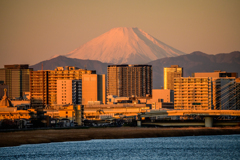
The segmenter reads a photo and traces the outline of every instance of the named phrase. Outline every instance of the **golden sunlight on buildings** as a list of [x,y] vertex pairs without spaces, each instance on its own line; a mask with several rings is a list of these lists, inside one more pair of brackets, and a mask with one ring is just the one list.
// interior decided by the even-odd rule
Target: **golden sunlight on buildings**
[[177,65],[171,65],[171,67],[165,67],[164,70],[164,89],[167,89],[174,90],[174,78],[178,77],[182,77],[183,75],[183,68],[182,68]]
[[174,109],[185,109],[202,110],[206,110],[211,109],[212,105],[212,86],[211,88],[212,79],[210,78],[196,78],[192,77],[186,78],[187,77],[183,77],[179,78],[174,78]]
[[79,69],[74,67],[66,66],[65,68],[63,67],[58,67],[54,70],[52,70],[32,71],[30,74],[30,85],[31,99],[31,103],[32,107],[38,107],[40,106],[45,107],[46,105],[57,104],[57,80],[60,79],[68,80],[68,79],[72,80],[77,79],[82,79],[82,75],[85,74],[93,74],[97,72],[89,70],[83,69]]
[[105,81],[105,75],[89,74],[84,74],[82,77],[82,105],[87,105],[89,101],[98,101],[102,104],[105,104],[106,102],[106,98]]
[[142,104],[126,103],[120,103],[118,104],[112,104],[88,105],[84,106],[84,118],[91,120],[99,120],[109,118],[115,118],[117,119],[125,117],[135,117],[139,114],[137,113],[143,113],[147,111],[151,107],[147,107],[146,104]]
[[17,107],[14,107],[10,100],[7,96],[7,89],[4,89],[4,96],[3,96],[1,101],[0,102],[0,120],[7,119],[11,120],[18,119],[29,119],[30,117],[29,113],[35,111],[30,109],[26,110],[17,110]]

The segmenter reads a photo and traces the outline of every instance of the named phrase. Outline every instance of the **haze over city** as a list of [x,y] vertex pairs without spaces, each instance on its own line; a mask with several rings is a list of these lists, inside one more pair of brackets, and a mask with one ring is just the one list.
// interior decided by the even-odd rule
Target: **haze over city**
[[240,43],[240,22],[238,16],[240,13],[239,9],[240,5],[240,1],[236,0],[224,1],[226,0],[198,1],[185,0],[181,1],[140,1],[106,1],[42,1],[32,1],[25,0],[21,1],[0,1],[1,23],[0,52],[2,57],[0,61],[1,67],[5,64],[19,64],[23,63],[32,65],[56,55],[64,55],[79,47],[87,42],[116,27],[138,27],[152,36],[165,43],[183,52],[188,53],[199,51],[209,54],[227,53],[240,50],[239,41]]

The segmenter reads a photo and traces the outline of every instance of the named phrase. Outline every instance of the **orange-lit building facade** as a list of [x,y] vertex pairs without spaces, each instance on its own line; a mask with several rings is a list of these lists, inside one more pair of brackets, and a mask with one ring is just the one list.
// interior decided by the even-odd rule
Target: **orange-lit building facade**
[[89,101],[98,101],[102,104],[105,104],[106,102],[106,98],[105,75],[90,74],[86,74],[82,76],[82,103],[83,105],[87,105]]
[[72,80],[77,79],[75,80],[82,79],[82,74],[95,74],[96,72],[97,71],[93,71],[84,69],[79,69],[74,67],[66,66],[65,68],[63,67],[58,67],[54,70],[33,71],[30,74],[30,85],[31,99],[31,103],[32,107],[45,107],[46,105],[57,104],[57,80]]
[[177,65],[171,65],[171,67],[165,67],[164,70],[164,89],[167,89],[174,90],[174,78],[181,77],[183,76],[183,68],[182,68]]
[[213,106],[212,99],[212,79],[207,77],[202,78],[186,77],[182,77],[180,78],[174,78],[174,109],[195,110],[207,110],[212,109],[212,104]]
[[82,80],[67,80],[63,79],[61,80],[57,80],[57,104],[82,104]]

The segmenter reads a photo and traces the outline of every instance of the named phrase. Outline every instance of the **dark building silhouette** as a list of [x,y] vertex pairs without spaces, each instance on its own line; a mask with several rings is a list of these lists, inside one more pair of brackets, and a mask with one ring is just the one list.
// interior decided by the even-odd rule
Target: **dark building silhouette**
[[20,98],[23,96],[24,92],[28,92],[30,91],[29,86],[29,81],[30,71],[34,70],[31,68],[29,68],[29,65],[23,65],[17,64],[15,65],[4,65],[4,68],[1,68],[0,71],[0,81],[4,81],[4,85],[5,83],[8,87],[8,95],[10,99],[15,98]]
[[133,96],[138,97],[145,97],[149,95],[152,95],[152,66],[150,65],[109,65],[108,68],[108,76],[107,95],[115,95],[121,97],[129,97]]

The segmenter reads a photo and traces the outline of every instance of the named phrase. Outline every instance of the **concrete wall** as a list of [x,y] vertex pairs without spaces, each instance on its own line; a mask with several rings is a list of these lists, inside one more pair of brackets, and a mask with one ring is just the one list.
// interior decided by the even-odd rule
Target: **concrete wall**
[[159,99],[163,99],[163,102],[174,102],[174,94],[173,90],[167,89],[153,89],[152,100],[154,102],[158,102]]

